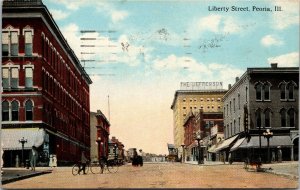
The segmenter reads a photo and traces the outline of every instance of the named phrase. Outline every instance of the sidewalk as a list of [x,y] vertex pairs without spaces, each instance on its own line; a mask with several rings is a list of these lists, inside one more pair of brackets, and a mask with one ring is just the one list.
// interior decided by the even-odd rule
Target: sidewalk
[[1,180],[2,184],[6,184],[12,182],[28,178],[44,174],[50,173],[53,171],[49,168],[45,167],[37,167],[35,172],[29,169],[23,168],[2,168],[2,173]]
[[[299,162],[297,161],[288,161],[280,163],[262,164],[262,168],[263,168],[265,172],[283,176],[293,179],[299,179]],[[225,164],[223,162],[215,161],[205,161],[203,165],[202,163],[200,166],[212,166],[221,165],[226,165],[230,166],[231,165],[227,162],[225,162]],[[187,164],[198,165],[198,162],[196,161],[186,161],[185,164]],[[245,163],[241,162],[233,162],[232,165],[242,165]]]

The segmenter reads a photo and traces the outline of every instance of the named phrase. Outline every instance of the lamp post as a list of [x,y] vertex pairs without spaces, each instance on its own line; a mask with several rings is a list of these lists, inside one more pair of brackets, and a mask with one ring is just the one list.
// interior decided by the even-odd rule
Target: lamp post
[[27,139],[23,139],[25,138],[23,136],[22,139],[18,140],[20,141],[18,142],[22,144],[22,165],[21,163],[22,167],[24,167],[24,159],[23,155],[24,149],[24,144],[27,143]]
[[268,150],[267,155],[267,162],[270,163],[270,152],[269,139],[272,138],[273,134],[273,132],[270,132],[270,129],[268,129],[264,132],[263,133],[264,138],[267,138],[267,146]]
[[184,149],[185,145],[183,144],[181,145],[182,149],[182,163],[184,163],[185,158]]
[[101,143],[101,137],[98,137],[96,141],[96,142],[98,145],[98,157],[99,161],[101,157],[101,150],[100,152],[101,145],[100,147]]
[[202,164],[202,160],[200,152],[200,150],[201,152],[200,141],[202,141],[199,133],[196,137],[196,139],[198,143],[198,163],[199,165]]

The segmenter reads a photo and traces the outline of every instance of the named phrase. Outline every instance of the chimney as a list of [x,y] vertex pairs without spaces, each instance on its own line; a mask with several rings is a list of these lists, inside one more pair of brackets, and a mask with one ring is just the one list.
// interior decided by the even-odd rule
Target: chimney
[[231,84],[228,84],[228,90],[232,89],[231,88]]
[[277,67],[277,63],[271,63],[271,67],[272,69],[276,69]]
[[239,77],[236,77],[235,80],[235,82],[238,82],[239,81]]
[[97,110],[97,114],[100,114],[100,110]]

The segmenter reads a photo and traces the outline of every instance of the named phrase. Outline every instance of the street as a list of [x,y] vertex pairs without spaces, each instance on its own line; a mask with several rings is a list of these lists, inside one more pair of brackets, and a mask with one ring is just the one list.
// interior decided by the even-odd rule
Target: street
[[221,165],[201,166],[188,164],[172,163],[147,163],[142,167],[133,167],[129,164],[120,167],[117,173],[109,174],[106,170],[104,174],[93,174],[89,172],[87,175],[81,175],[73,176],[71,172],[71,167],[63,167],[55,168],[52,173],[34,177],[6,184],[2,188],[225,188],[298,188],[298,180],[263,172],[245,171],[242,164],[230,165]]

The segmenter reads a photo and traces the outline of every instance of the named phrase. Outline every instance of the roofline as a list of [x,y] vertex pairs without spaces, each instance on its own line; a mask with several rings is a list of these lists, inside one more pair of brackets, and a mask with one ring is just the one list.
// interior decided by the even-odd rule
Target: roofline
[[225,89],[213,89],[211,90],[176,90],[174,96],[174,98],[172,104],[170,108],[173,110],[173,108],[175,104],[175,102],[177,98],[178,94],[185,93],[190,93],[190,94],[202,92],[200,93],[212,93],[210,92],[218,93],[222,93],[228,91]]
[[[55,29],[54,33],[62,43],[62,47],[67,55],[72,55],[69,57],[71,61],[76,68],[82,73],[80,73],[86,80],[88,84],[92,84],[92,80],[91,79],[82,66],[79,60],[76,55],[72,49],[69,45],[67,41],[62,34],[59,28],[48,9],[42,2],[43,1],[35,0],[37,1],[25,2],[16,2],[18,3],[11,1],[3,1],[2,12],[2,18],[6,18],[5,17],[5,14],[8,14],[13,13],[20,14],[28,12],[35,12],[40,9],[45,10],[40,12],[41,14],[45,19],[50,21],[49,23],[53,25]],[[5,10],[12,10],[7,12]],[[13,18],[11,17],[6,17],[7,18]],[[19,11],[20,9],[24,11]],[[17,4],[20,3],[20,5]]]
[[233,84],[233,85],[226,93],[223,97],[223,99],[227,97],[237,86],[244,81],[244,79],[251,74],[262,73],[284,73],[282,72],[289,73],[299,73],[299,67],[278,67],[274,68],[268,67],[265,67],[261,68],[247,68],[246,72],[240,77],[238,81]]

